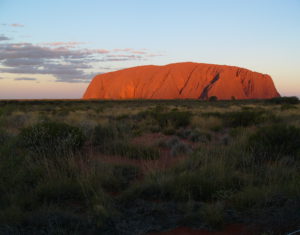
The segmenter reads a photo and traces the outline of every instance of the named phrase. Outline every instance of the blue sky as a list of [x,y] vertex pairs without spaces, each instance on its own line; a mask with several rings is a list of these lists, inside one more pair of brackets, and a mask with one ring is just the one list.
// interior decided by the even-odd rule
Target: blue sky
[[[44,1],[22,0],[0,0],[0,53],[0,98],[80,98],[93,75],[127,67],[148,64],[166,64],[175,62],[188,61],[219,64],[235,65],[271,75],[279,92],[283,95],[300,95],[300,0],[187,0],[183,1],[169,0],[112,0],[108,1],[76,0]],[[21,52],[28,57],[25,62],[20,56]]]

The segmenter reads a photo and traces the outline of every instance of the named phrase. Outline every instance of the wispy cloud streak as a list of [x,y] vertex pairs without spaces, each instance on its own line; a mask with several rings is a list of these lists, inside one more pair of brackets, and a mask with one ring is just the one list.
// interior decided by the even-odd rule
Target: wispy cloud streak
[[[105,62],[113,62],[146,60],[154,55],[142,50],[137,50],[129,48],[121,49],[97,49],[83,48],[81,47],[87,43],[74,41],[68,42],[49,42],[37,44],[27,43],[4,43],[10,39],[2,34],[2,43],[0,43],[0,72],[4,73],[19,74],[49,74],[54,76],[58,82],[89,82],[94,74],[92,71],[105,67],[105,70],[109,70],[109,66],[100,66]],[[23,79],[15,79],[18,80],[25,80]]]

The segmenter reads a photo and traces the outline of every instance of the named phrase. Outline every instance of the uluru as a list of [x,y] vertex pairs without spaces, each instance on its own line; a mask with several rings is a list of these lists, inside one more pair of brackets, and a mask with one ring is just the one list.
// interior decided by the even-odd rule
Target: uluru
[[83,99],[177,99],[199,99],[206,100],[213,96],[221,100],[236,99],[266,99],[281,96],[276,89],[272,79],[269,75],[256,72],[243,68],[233,66],[186,62],[184,63],[177,63],[160,66],[150,65],[134,67],[121,70],[98,75],[94,77],[84,94]]

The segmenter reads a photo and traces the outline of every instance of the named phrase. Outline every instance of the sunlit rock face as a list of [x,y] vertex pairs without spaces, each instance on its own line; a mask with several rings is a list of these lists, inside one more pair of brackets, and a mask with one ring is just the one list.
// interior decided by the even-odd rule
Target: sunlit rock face
[[280,96],[274,85],[272,78],[268,75],[255,72],[242,68],[231,66],[186,62],[188,63],[178,63],[161,66],[155,66],[151,65],[135,67],[107,73],[95,76],[89,85],[82,99],[202,99],[204,100],[215,95],[220,100],[233,99],[260,99],[276,97]]

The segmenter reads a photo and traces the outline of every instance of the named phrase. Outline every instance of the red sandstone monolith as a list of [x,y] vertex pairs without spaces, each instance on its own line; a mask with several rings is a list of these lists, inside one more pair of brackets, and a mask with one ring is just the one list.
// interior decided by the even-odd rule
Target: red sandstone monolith
[[89,85],[82,99],[209,99],[209,97],[216,96],[219,100],[232,99],[260,99],[271,98],[280,96],[274,85],[272,79],[269,75],[251,71],[247,69],[232,66],[197,63],[185,62],[187,63],[178,63],[161,66],[155,66],[151,65],[135,67],[107,73],[95,76]]

